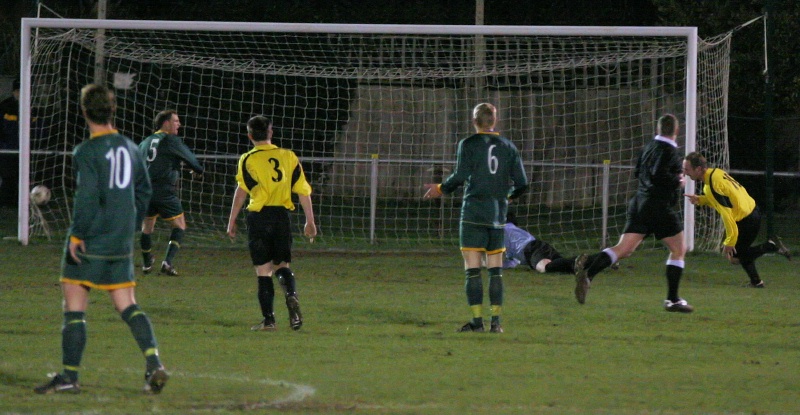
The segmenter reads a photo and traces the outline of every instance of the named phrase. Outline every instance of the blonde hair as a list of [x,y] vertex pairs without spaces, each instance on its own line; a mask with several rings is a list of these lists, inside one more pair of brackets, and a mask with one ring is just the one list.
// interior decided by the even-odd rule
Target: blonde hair
[[497,120],[496,113],[496,108],[492,104],[486,103],[481,103],[474,107],[473,112],[473,123],[478,129],[483,130],[492,129],[495,125]]

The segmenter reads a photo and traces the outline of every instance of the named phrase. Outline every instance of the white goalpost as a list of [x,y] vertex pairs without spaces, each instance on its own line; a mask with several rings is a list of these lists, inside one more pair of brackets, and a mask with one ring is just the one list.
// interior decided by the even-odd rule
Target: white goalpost
[[[351,248],[372,245],[416,248],[458,243],[459,196],[434,201],[422,200],[422,184],[441,180],[453,169],[457,142],[471,133],[469,110],[479,102],[488,101],[499,107],[499,130],[519,147],[533,190],[511,206],[521,225],[567,252],[608,246],[624,225],[626,200],[636,188],[632,172],[637,152],[655,133],[655,120],[664,113],[676,113],[684,126],[679,142],[685,152],[700,150],[716,165],[727,168],[727,94],[730,36],[700,40],[694,27],[562,27],[382,25],[144,21],[60,19],[22,19],[21,70],[19,240],[24,244],[38,235],[31,223],[28,190],[39,183],[51,189],[51,202],[38,207],[52,234],[62,233],[68,228],[74,186],[70,152],[86,135],[78,106],[79,89],[94,79],[98,46],[102,47],[102,68],[118,99],[117,128],[137,143],[153,132],[152,118],[160,109],[176,108],[184,125],[180,134],[207,167],[202,181],[192,181],[184,174],[180,189],[189,227],[187,241],[215,244],[223,241],[238,156],[249,148],[243,125],[249,117],[261,113],[274,119],[276,145],[293,149],[299,155],[312,186],[321,246]],[[710,250],[718,245],[723,228],[715,217],[695,212],[689,203],[683,209],[689,247]]]

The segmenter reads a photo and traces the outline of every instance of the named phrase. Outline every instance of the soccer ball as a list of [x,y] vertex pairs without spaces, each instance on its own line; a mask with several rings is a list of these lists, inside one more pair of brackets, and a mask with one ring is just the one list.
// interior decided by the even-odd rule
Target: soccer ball
[[44,205],[48,203],[51,197],[51,192],[49,188],[43,185],[37,185],[32,189],[30,194],[30,198],[33,203],[37,205]]

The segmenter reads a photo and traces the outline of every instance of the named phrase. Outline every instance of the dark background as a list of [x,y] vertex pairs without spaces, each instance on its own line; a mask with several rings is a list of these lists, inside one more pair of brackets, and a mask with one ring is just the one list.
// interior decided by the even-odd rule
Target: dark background
[[[729,133],[732,170],[765,171],[768,157],[765,151],[765,40],[764,19],[736,30],[742,24],[765,14],[765,0],[563,0],[557,1],[485,0],[484,25],[697,26],[701,37],[707,38],[734,30],[730,74],[729,109]],[[337,0],[293,0],[273,1],[257,0],[199,1],[107,0],[107,19],[124,19],[234,21],[331,23],[418,24],[444,24],[467,25],[475,24],[475,0],[394,0],[372,1]],[[769,71],[774,88],[772,112],[775,138],[774,165],[775,172],[793,172],[796,178],[776,177],[775,211],[797,210],[799,195],[797,174],[800,169],[800,80],[800,1],[770,0],[775,11],[770,18],[769,47],[770,52]],[[90,0],[5,0],[0,8],[0,76],[13,77],[18,73],[19,17],[35,17],[41,3],[64,18],[97,18],[97,2]],[[758,201],[764,198],[764,176],[745,174],[740,178]],[[42,17],[56,17],[49,11],[43,11]]]

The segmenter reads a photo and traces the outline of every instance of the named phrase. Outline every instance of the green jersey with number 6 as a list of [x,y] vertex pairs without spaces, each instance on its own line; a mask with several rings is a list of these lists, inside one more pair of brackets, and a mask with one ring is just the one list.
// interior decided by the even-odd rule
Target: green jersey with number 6
[[505,225],[509,199],[513,199],[525,192],[528,186],[528,180],[518,150],[511,141],[495,132],[480,132],[460,141],[458,146],[456,167],[452,174],[443,181],[440,188],[443,194],[450,194],[463,184],[464,191],[461,214],[461,222],[496,228],[501,228]]
[[68,235],[84,241],[86,245],[86,255],[111,259],[131,256],[133,251],[134,234],[140,225],[152,193],[151,185],[144,162],[135,143],[115,130],[93,136],[76,147],[73,154],[73,160],[76,184],[72,222]]

